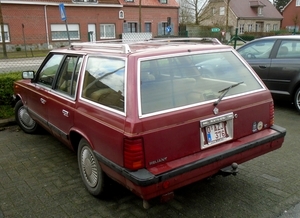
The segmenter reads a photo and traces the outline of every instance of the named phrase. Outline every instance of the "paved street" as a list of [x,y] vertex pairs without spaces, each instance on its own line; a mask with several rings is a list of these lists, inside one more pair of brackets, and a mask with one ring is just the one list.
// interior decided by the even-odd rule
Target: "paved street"
[[16,72],[20,71],[20,72],[28,70],[32,70],[37,71],[42,62],[45,58],[46,57],[36,57],[32,58],[27,58],[9,59],[0,59],[0,73]]
[[15,125],[0,131],[0,218],[5,217],[101,217],[206,217],[245,217],[274,218],[284,215],[284,217],[300,217],[300,216],[288,216],[288,209],[293,207],[300,202],[300,136],[299,132],[300,126],[300,116],[293,107],[281,104],[275,107],[275,122],[288,130],[285,142],[282,148],[278,150],[240,165],[240,173],[236,176],[218,177],[193,184],[175,191],[175,199],[163,205],[156,201],[151,201],[152,207],[146,211],[142,206],[142,200],[123,187],[113,182],[107,187],[108,193],[105,198],[97,199],[88,194],[83,185],[78,171],[76,155],[69,150],[49,134],[29,135],[24,133]]

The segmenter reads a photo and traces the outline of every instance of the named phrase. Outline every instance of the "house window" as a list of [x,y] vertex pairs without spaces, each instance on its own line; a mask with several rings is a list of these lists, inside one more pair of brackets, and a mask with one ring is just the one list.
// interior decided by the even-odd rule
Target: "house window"
[[252,32],[253,30],[252,31],[253,25],[252,24],[248,24],[248,32]]
[[168,35],[167,28],[168,24],[167,26],[167,22],[161,22],[163,23],[159,23],[158,28],[158,35],[161,35],[159,36],[164,35]]
[[273,31],[277,31],[278,29],[278,24],[274,24],[273,27]]
[[212,15],[215,15],[216,11],[215,7],[212,7]]
[[115,38],[115,25],[113,24],[100,24],[100,39],[108,39]]
[[68,32],[69,32],[69,36],[71,40],[79,40],[80,38],[79,24],[68,24],[68,31],[67,33],[66,25],[64,24],[51,24],[51,33],[52,39],[53,41],[60,40],[68,40]]
[[262,7],[258,7],[258,15],[262,15],[263,8]]
[[296,6],[300,6],[300,0],[296,0]]
[[160,3],[163,4],[167,4],[167,0],[160,0]]
[[266,24],[266,32],[270,32],[271,26],[270,24]]
[[124,19],[124,12],[125,11],[121,10],[119,12],[119,19]]
[[220,7],[220,15],[225,15],[225,7]]
[[72,0],[73,3],[98,3],[98,0]]
[[145,32],[152,32],[151,25],[151,23],[149,22],[147,23],[145,23]]
[[[8,29],[8,25],[4,24],[4,32],[5,42],[10,42],[9,32]],[[2,42],[2,34],[0,30],[0,42]]]
[[134,0],[124,0],[127,2],[134,2]]
[[132,22],[128,22],[127,27],[127,32],[129,33],[133,33],[138,32],[137,29],[137,23]]
[[240,24],[239,27],[239,34],[243,34],[244,32],[244,24]]

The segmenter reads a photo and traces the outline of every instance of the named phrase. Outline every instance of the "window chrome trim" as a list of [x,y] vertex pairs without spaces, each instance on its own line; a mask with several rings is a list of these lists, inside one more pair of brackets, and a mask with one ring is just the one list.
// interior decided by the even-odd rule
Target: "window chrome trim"
[[[145,58],[141,58],[138,60],[137,67],[138,71],[137,72],[137,94],[138,100],[137,98],[138,106],[138,117],[141,119],[154,116],[168,113],[185,109],[197,106],[208,104],[212,104],[214,103],[216,99],[206,101],[173,108],[168,109],[149,113],[145,114],[142,114],[141,89],[140,78],[141,80],[139,71],[141,67],[141,62],[144,61],[154,60],[164,58],[176,57],[181,56],[187,56],[191,53],[187,53],[183,52],[185,53],[180,53],[164,55],[153,56]],[[240,54],[235,50],[229,48],[227,49],[217,49],[213,51],[209,51],[209,53],[227,52],[231,52],[239,59],[252,75],[256,80],[261,87],[261,88],[256,90],[245,92],[224,97],[223,100],[234,98],[259,92],[264,91],[267,89],[265,85],[257,75],[255,72],[245,60],[241,58]],[[193,54],[203,54],[208,53],[208,50],[204,50],[202,51],[198,51]]]

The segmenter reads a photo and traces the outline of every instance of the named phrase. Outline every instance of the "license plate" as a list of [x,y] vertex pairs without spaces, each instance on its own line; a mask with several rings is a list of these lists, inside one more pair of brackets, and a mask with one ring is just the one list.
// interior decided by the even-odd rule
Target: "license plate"
[[227,136],[225,124],[226,123],[222,122],[220,123],[211,125],[206,127],[207,142],[210,144],[211,143],[215,143],[222,140],[227,138]]
[[230,113],[219,116],[210,118],[203,120],[200,121],[200,136],[201,148],[204,149],[220,144],[233,139],[233,120],[234,118],[233,113]]

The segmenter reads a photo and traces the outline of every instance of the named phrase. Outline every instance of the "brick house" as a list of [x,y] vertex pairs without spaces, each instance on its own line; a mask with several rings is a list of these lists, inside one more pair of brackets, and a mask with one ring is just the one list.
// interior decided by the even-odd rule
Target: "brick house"
[[[222,31],[226,31],[227,26],[227,32],[234,34],[236,28],[238,28],[238,34],[242,34],[246,32],[269,32],[273,30],[279,30],[280,28],[281,21],[283,18],[282,16],[269,0],[210,0],[206,7],[201,15],[201,21],[200,25],[205,26],[219,27]],[[229,6],[227,9],[227,4],[229,1]]]
[[[75,0],[1,0],[1,5],[4,28],[4,33],[7,50],[12,51],[19,47],[26,45],[33,49],[49,49],[66,45],[71,41],[97,41],[107,39],[119,39],[124,32],[151,32],[153,37],[166,35],[167,17],[171,17],[172,28],[171,35],[178,35],[178,26],[179,4],[174,0]],[[59,8],[60,2],[64,4],[64,11]],[[62,19],[66,17],[66,22]],[[2,37],[0,37],[0,42],[2,42]],[[2,44],[0,44],[0,49],[2,48]]]
[[283,19],[282,22],[282,28],[284,28],[290,31],[291,32],[297,32],[299,31],[300,21],[300,0],[290,0],[287,4],[282,10]]

